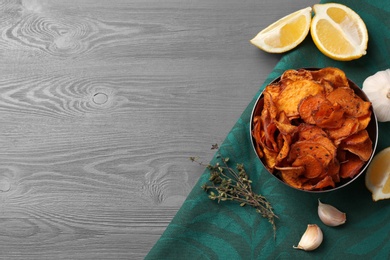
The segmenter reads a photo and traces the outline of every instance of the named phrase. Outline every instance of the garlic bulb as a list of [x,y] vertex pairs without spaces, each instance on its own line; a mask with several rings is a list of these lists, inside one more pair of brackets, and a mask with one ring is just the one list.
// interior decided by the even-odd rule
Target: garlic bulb
[[373,108],[379,122],[383,122],[390,121],[390,69],[386,69],[388,70],[380,71],[366,78],[363,84],[362,90],[363,90],[372,103]]
[[298,246],[293,246],[293,248],[307,251],[311,251],[319,247],[323,240],[323,234],[320,228],[315,224],[309,224],[305,232],[301,238],[299,242]]
[[332,226],[338,226],[344,224],[346,221],[346,214],[338,210],[338,209],[331,205],[322,203],[318,199],[318,215],[321,220],[325,225]]

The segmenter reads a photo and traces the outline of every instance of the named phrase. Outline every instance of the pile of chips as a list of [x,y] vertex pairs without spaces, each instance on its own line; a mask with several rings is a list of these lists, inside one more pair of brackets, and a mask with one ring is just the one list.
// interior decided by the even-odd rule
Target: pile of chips
[[366,129],[371,119],[372,108],[371,103],[360,98],[349,85],[349,82],[344,72],[340,69],[328,67],[318,70],[288,70],[284,72],[279,81],[269,84],[262,93],[262,97],[258,104],[263,109],[255,109],[252,124],[252,133],[256,151],[267,169],[289,185],[298,189],[307,190],[323,190],[336,187],[342,179],[351,179],[359,173],[365,162],[369,160],[373,151],[370,137]]

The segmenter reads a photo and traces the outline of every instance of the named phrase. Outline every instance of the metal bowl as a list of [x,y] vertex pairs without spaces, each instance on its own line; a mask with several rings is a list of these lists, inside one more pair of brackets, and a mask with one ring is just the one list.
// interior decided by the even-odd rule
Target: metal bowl
[[[361,175],[362,175],[370,163],[374,155],[377,146],[378,138],[378,122],[376,116],[371,106],[371,119],[369,124],[366,129],[372,142],[372,153],[368,161],[364,164],[360,170],[360,172],[350,179],[342,179],[338,184],[337,182],[336,187],[320,190],[307,190],[299,189],[288,184],[278,177],[278,174],[272,173],[268,170],[264,163],[262,158],[260,158],[256,150],[256,146],[254,138],[252,137],[253,123],[254,116],[260,114],[263,108],[264,102],[263,95],[262,92],[256,101],[254,106],[252,112],[250,120],[250,130],[252,146],[259,159],[268,173],[285,185],[291,188],[302,191],[312,193],[321,193],[333,191],[340,189],[346,186],[351,183],[355,180]],[[365,101],[370,101],[364,92],[352,81],[348,79],[349,84],[356,94]],[[279,77],[275,79],[269,84],[278,82],[281,78]],[[304,68],[307,70],[320,70],[317,68]]]

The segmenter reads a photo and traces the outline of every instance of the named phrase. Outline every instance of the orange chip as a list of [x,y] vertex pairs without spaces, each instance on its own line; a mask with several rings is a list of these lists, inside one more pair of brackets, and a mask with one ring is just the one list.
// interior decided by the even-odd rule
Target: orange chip
[[345,118],[344,117],[344,111],[341,107],[341,106],[337,104],[333,104],[333,105],[328,101],[324,101],[319,108],[314,114],[313,117],[314,120],[316,125],[323,128],[328,128],[332,129],[336,128],[340,128],[344,122]]
[[333,139],[335,144],[339,145],[342,140],[353,134],[357,132],[359,128],[359,122],[357,118],[353,117],[349,117],[344,120],[344,121],[341,127],[340,128],[332,129],[327,129],[327,132],[330,138]]
[[372,153],[372,141],[369,139],[367,139],[364,143],[351,145],[347,145],[343,146],[344,149],[356,155],[363,161],[368,161]]
[[292,140],[291,136],[289,135],[285,135],[281,134],[280,136],[281,136],[283,140],[283,144],[277,156],[275,164],[277,165],[283,161],[288,155],[289,153]]
[[299,140],[311,140],[316,136],[322,136],[327,137],[327,135],[325,131],[319,127],[314,125],[304,124],[300,124],[298,128],[299,136]]
[[327,171],[328,175],[332,178],[334,183],[336,183],[340,182],[340,177],[339,173],[340,169],[340,164],[339,162],[335,157],[334,160],[333,160],[329,163]]
[[326,167],[332,159],[330,152],[321,144],[317,142],[307,140],[303,141],[298,141],[292,144],[291,146],[290,153],[288,159],[289,163],[294,161],[299,157],[306,156],[304,155],[310,154],[316,158],[321,162],[324,167]]
[[323,156],[331,158],[335,158],[337,154],[337,148],[329,138],[321,135],[317,135],[312,138],[311,141],[321,144],[329,153],[329,155],[324,153]]
[[300,116],[306,123],[314,125],[316,122],[313,116],[314,112],[318,110],[321,104],[325,100],[326,100],[325,96],[321,94],[316,94],[318,95],[310,95],[301,100],[300,104],[298,106],[298,111]]
[[264,97],[264,103],[263,112],[264,110],[268,111],[270,119],[274,119],[277,117],[278,113],[278,108],[277,108],[271,93],[267,91],[263,93]]
[[277,113],[273,106],[273,102],[271,98],[266,98],[270,96],[266,95],[264,97],[264,106],[260,116],[261,122],[261,130],[264,134],[264,140],[263,142],[265,147],[269,148],[268,149],[276,152],[278,150],[277,145],[277,144],[274,138],[274,134],[277,129],[275,123],[274,124],[274,119]]
[[270,94],[270,98],[271,96],[272,100],[275,100],[278,95],[280,94],[281,90],[280,83],[272,83],[274,84],[270,84],[267,86],[266,87],[263,93],[263,94],[266,93]]
[[333,88],[345,87],[349,87],[348,79],[343,71],[337,68],[332,67],[329,67],[318,70],[311,71],[312,76],[314,80],[319,81],[324,80],[328,82],[332,85]]
[[332,104],[323,94],[318,94],[314,96],[309,96],[302,100],[298,107],[298,110],[301,117],[306,123],[313,124],[323,128],[340,128],[344,121],[344,111],[340,105],[336,103]]
[[307,180],[303,177],[301,177],[301,176],[305,169],[303,168],[305,167],[286,167],[284,168],[277,168],[280,172],[280,176],[283,181],[289,185],[293,187],[298,189],[302,189],[303,183]]
[[282,90],[277,98],[275,102],[277,106],[279,111],[284,111],[288,117],[297,116],[299,115],[298,106],[303,99],[310,95],[315,95],[319,93],[323,92],[324,88],[320,85],[310,80],[300,80],[296,81],[293,81],[288,84],[282,85]]
[[340,177],[345,179],[346,178],[352,178],[357,174],[358,174],[361,168],[364,164],[365,162],[355,155],[350,153],[347,153],[346,159],[347,160],[340,164]]
[[347,151],[342,149],[338,149],[337,152],[337,157],[336,157],[339,162],[342,163],[346,162],[347,160]]
[[352,145],[356,144],[363,143],[368,139],[370,138],[368,133],[367,130],[363,130],[349,136],[344,140],[343,139],[343,144],[348,145]]
[[274,169],[276,164],[276,160],[278,153],[279,152],[276,152],[267,148],[268,147],[263,147],[264,158],[266,163],[267,168],[271,171],[269,172],[273,172]]
[[307,154],[305,155],[297,158],[292,164],[293,167],[302,166],[305,168],[304,177],[310,179],[319,177],[324,171],[324,168],[322,162],[311,154]]
[[369,124],[371,120],[371,114],[372,112],[371,111],[366,115],[358,118],[359,122],[359,129],[358,129],[359,131],[362,130],[366,129]]
[[331,176],[326,176],[320,180],[312,187],[311,186],[311,190],[321,190],[325,188],[331,187],[335,187],[335,184]]
[[313,78],[313,77],[310,71],[303,69],[296,70],[290,69],[291,70],[287,70],[282,74],[281,79],[281,81],[294,81],[306,79],[308,80],[312,80]]
[[363,161],[368,161],[371,155],[372,151],[372,142],[366,130],[362,130],[362,131],[350,136],[344,140],[343,141],[340,146],[341,148],[350,152],[356,155]]
[[253,126],[252,135],[255,141],[255,145],[258,156],[261,158],[264,156],[262,149],[264,147],[263,138],[264,136],[262,135],[261,128],[261,121],[260,116],[256,116],[253,120]]
[[333,91],[335,87],[332,86],[330,82],[324,79],[321,79],[317,82],[323,86],[325,91],[324,92],[326,95]]
[[291,124],[290,120],[287,117],[284,112],[285,111],[282,111],[279,117],[279,121],[275,121],[276,126],[281,133],[284,134],[292,134],[296,132],[297,130],[297,126]]
[[269,149],[273,151],[278,152],[278,146],[275,139],[275,135],[274,135],[277,129],[275,122],[272,122],[265,126],[265,146]]
[[341,87],[336,89],[327,95],[327,99],[332,103],[337,103],[342,106],[346,114],[350,115],[354,117],[361,117],[366,115],[370,113],[370,111],[371,103],[369,102],[364,101],[358,96],[357,96],[351,88],[343,87]]

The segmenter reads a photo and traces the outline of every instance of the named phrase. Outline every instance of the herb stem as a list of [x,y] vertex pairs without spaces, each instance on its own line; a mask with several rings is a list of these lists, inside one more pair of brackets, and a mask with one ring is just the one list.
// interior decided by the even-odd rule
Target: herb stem
[[[228,165],[229,158],[223,158],[219,153],[217,157],[222,163],[217,162],[213,165],[209,163],[206,167],[210,172],[209,182],[201,186],[208,194],[210,199],[215,200],[219,202],[228,200],[238,202],[242,206],[248,205],[256,209],[256,212],[260,214],[262,217],[267,218],[270,224],[272,225],[275,239],[276,235],[276,229],[275,218],[279,217],[274,213],[273,209],[269,201],[263,196],[253,192],[251,184],[252,182],[249,178],[244,168],[243,164],[237,164],[235,169]],[[196,162],[204,167],[205,165],[199,161],[197,157],[190,157],[190,160]],[[214,145],[212,149],[217,149],[218,145]]]

